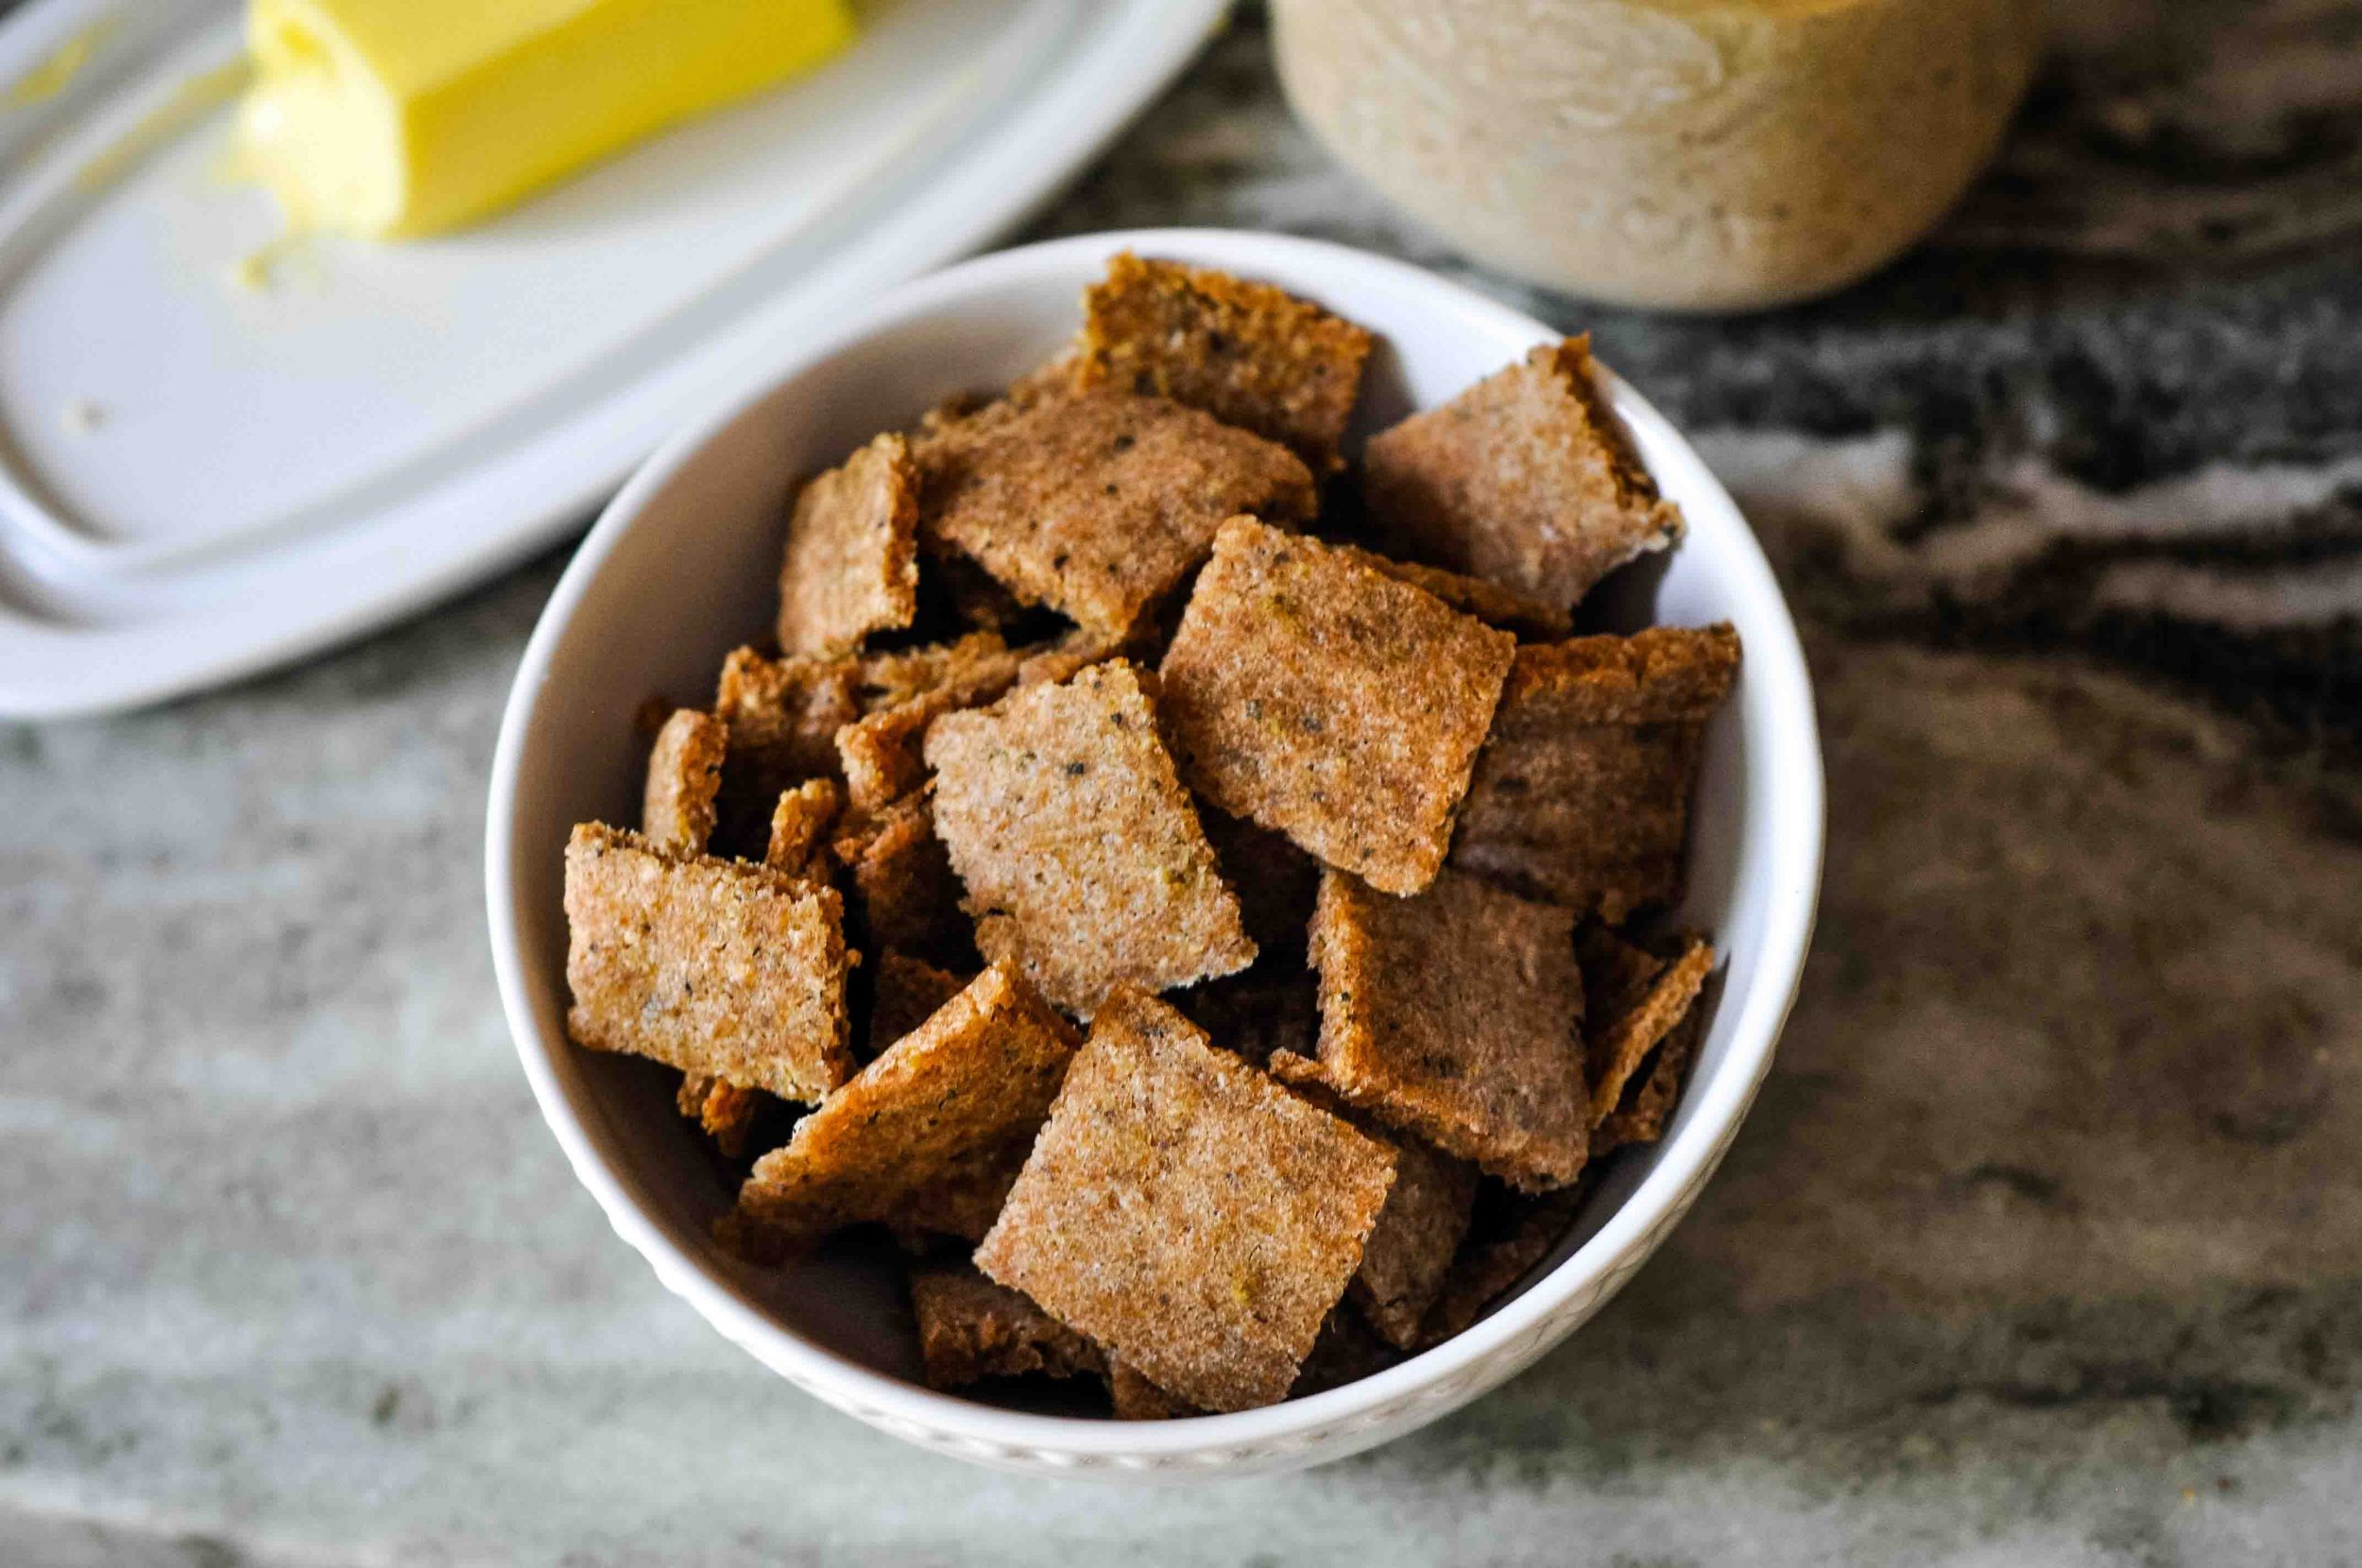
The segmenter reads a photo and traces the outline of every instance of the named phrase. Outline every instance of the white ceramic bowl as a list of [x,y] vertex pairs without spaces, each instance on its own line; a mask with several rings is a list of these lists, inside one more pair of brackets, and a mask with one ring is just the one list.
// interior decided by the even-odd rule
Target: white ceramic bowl
[[1408,265],[1323,243],[1224,231],[1153,231],[1074,238],[992,255],[894,289],[827,339],[782,354],[769,390],[675,438],[648,460],[606,510],[561,580],[525,653],[505,717],[492,775],[486,849],[489,926],[503,1000],[532,1090],[576,1174],[661,1282],[746,1352],[800,1388],[876,1426],[940,1453],[1019,1471],[1180,1479],[1305,1466],[1370,1447],[1439,1417],[1522,1370],[1606,1303],[1685,1214],[1726,1150],[1764,1076],[1800,977],[1819,883],[1823,784],[1807,676],[1795,631],[1763,554],[1731,501],[1688,446],[1628,386],[1613,392],[1650,470],[1688,517],[1688,539],[1662,566],[1622,572],[1608,594],[1617,624],[1736,622],[1744,639],[1743,675],[1706,738],[1683,921],[1713,933],[1723,965],[1707,993],[1712,1017],[1695,1076],[1663,1143],[1620,1153],[1574,1231],[1512,1298],[1457,1338],[1360,1383],[1266,1409],[1160,1423],[1020,1412],[931,1391],[917,1383],[915,1342],[894,1265],[883,1255],[830,1253],[780,1272],[744,1269],[712,1247],[708,1227],[730,1197],[652,1065],[578,1050],[566,1040],[561,845],[577,820],[632,821],[645,748],[631,717],[651,692],[700,699],[726,651],[770,623],[784,501],[793,476],[829,465],[878,430],[905,424],[947,394],[1002,383],[1044,359],[1074,332],[1080,293],[1120,248],[1221,267],[1312,298],[1381,334],[1361,416],[1366,430],[1437,402],[1553,334],[1540,323]]

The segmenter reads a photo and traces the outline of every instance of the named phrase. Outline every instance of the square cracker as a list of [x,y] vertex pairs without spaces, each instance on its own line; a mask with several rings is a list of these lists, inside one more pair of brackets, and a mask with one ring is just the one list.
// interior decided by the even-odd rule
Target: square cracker
[[1407,1350],[1416,1344],[1423,1318],[1442,1291],[1453,1261],[1469,1229],[1480,1176],[1475,1167],[1349,1107],[1321,1078],[1318,1064],[1292,1051],[1273,1053],[1267,1070],[1395,1150],[1395,1183],[1366,1243],[1361,1263],[1348,1289],[1349,1298],[1372,1329],[1392,1345]]
[[1679,507],[1661,499],[1599,391],[1586,336],[1534,349],[1526,361],[1480,382],[1442,407],[1413,416],[1370,440],[1363,458],[1363,492],[1385,549],[1506,585],[1557,605],[1572,605],[1611,571],[1646,552],[1669,547],[1684,529]]
[[793,504],[780,573],[777,637],[782,650],[791,655],[836,655],[850,651],[872,632],[908,626],[917,612],[917,473],[903,435],[888,434],[878,436],[842,465],[806,483]]
[[1570,911],[1522,899],[1464,874],[1446,870],[1422,895],[1408,899],[1388,898],[1344,873],[1325,875],[1310,946],[1321,982],[1320,1076],[1351,1104],[1519,1185],[1539,1189],[1572,1182],[1585,1161],[1589,1110],[1578,1031],[1583,1000]]
[[1323,1322],[1354,1272],[1394,1178],[1392,1152],[1223,1051],[1173,1010],[1127,985],[1108,997],[999,1219],[975,1254],[980,1269],[1019,1290],[1172,1394],[1212,1410],[1239,1410],[1284,1399]]
[[1292,449],[1316,475],[1342,469],[1339,451],[1374,339],[1367,330],[1274,286],[1124,251],[1114,258],[1104,280],[1087,289],[1075,385],[1087,389],[1105,387],[1171,399]]
[[933,550],[953,549],[970,556],[1025,602],[1049,605],[1094,631],[1123,633],[1202,561],[1222,520],[1243,511],[1289,523],[1308,520],[1316,507],[1311,475],[1288,451],[1165,399],[1099,394],[1050,399],[1024,405],[1004,402],[929,434],[915,447],[923,470],[921,536]]
[[934,821],[964,885],[979,946],[987,956],[1014,962],[1056,1004],[1087,1017],[1119,980],[1158,991],[1242,969],[1257,954],[1195,811],[1156,731],[1152,680],[1126,660],[1087,666],[1066,682],[1025,687],[988,710],[947,716],[928,738],[927,759],[935,772]]
[[1221,810],[1279,830],[1330,865],[1350,870],[1389,894],[1411,895],[1425,887],[1444,861],[1452,819],[1515,654],[1514,639],[1361,563],[1343,551],[1236,518],[1224,525],[1162,665],[1163,711],[1185,777]]
[[692,857],[705,853],[717,823],[716,804],[727,748],[727,726],[712,715],[686,707],[673,712],[659,729],[649,756],[642,799],[642,832],[653,847],[666,854]]
[[1462,810],[1450,861],[1520,892],[1619,922],[1635,908],[1669,901],[1679,894],[1688,811],[1705,721],[1730,691],[1740,657],[1738,638],[1726,624],[1701,629],[1653,628],[1631,637],[1601,636],[1520,649]]
[[659,854],[641,836],[592,823],[576,826],[566,850],[564,903],[569,924],[570,1035],[586,1048],[643,1055],[681,1069],[799,1100],[816,1100],[851,1074],[844,985],[847,966],[839,895],[754,864],[712,859],[678,860]]
[[1094,1343],[1057,1321],[1022,1294],[988,1280],[969,1266],[913,1269],[909,1281],[926,1382],[930,1388],[944,1391],[991,1377],[1106,1375],[1106,1358]]
[[760,1159],[741,1191],[727,1238],[748,1256],[775,1259],[847,1223],[896,1219],[911,1195],[999,1160],[1029,1140],[1048,1112],[1078,1044],[1073,1031],[1014,971],[989,968],[917,1030],[898,1042],[798,1123],[789,1143]]

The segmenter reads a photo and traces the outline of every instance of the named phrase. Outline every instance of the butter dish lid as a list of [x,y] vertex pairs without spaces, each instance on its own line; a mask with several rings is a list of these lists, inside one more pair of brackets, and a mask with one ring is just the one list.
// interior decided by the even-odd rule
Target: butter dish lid
[[890,284],[960,256],[1012,228],[1099,150],[1188,62],[1220,21],[1227,0],[881,0],[861,6],[861,38],[814,74],[660,135],[483,226],[390,246],[311,236],[287,242],[267,196],[222,179],[241,48],[239,10],[218,0],[41,0],[0,27],[0,718],[28,718],[128,707],[247,674],[366,631],[480,581],[578,527],[647,451],[701,409],[736,397],[782,354]]

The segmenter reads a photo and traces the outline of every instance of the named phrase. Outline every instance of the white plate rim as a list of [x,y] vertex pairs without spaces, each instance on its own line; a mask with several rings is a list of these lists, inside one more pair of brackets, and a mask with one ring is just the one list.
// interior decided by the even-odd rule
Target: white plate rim
[[[123,711],[239,679],[376,630],[501,572],[573,531],[645,454],[642,448],[619,458],[603,443],[575,441],[573,450],[442,505],[432,538],[422,543],[380,526],[287,539],[191,574],[187,605],[78,622],[43,614],[23,601],[40,599],[44,569],[71,596],[73,579],[17,540],[0,570],[21,580],[0,584],[0,719],[46,720]],[[1231,0],[1103,0],[1119,13],[1096,43],[947,160],[914,179],[915,196],[830,252],[834,272],[899,281],[967,253],[1025,220],[1147,107],[1224,24]],[[660,429],[678,429],[705,409],[731,405],[834,305],[789,294],[747,316],[729,365],[673,411]],[[51,42],[77,19],[97,20],[107,0],[48,0],[0,29],[0,66],[17,39]],[[37,59],[33,43],[22,43],[14,52]]]

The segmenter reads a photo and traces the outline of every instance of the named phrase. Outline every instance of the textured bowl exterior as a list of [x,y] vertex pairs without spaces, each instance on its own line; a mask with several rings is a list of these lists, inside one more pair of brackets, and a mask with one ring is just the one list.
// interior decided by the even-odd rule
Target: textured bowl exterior
[[697,690],[741,629],[767,623],[779,518],[791,479],[956,391],[1006,379],[1041,359],[1071,331],[1079,290],[1121,248],[1223,267],[1316,298],[1382,334],[1363,430],[1436,401],[1554,333],[1541,324],[1407,264],[1313,241],[1223,231],[1170,230],[1078,237],[989,256],[898,288],[824,343],[783,346],[773,389],[694,427],[656,453],[605,511],[554,594],[519,669],[494,762],[487,831],[488,908],[496,971],[520,1058],[554,1135],[613,1226],[671,1289],[748,1354],[814,1397],[878,1428],[944,1456],[1026,1473],[1171,1482],[1301,1468],[1369,1448],[1429,1423],[1516,1375],[1610,1301],[1687,1212],[1725,1154],[1762,1082],[1800,978],[1820,877],[1823,785],[1808,681],[1793,626],[1762,554],[1727,496],[1681,437],[1630,388],[1612,383],[1611,399],[1662,487],[1690,515],[1691,536],[1669,567],[1634,571],[1629,621],[1737,619],[1748,648],[1738,694],[1709,729],[1693,834],[1690,920],[1716,931],[1725,965],[1700,1066],[1663,1143],[1620,1158],[1571,1236],[1506,1303],[1446,1343],[1350,1386],[1261,1410],[1160,1423],[1124,1423],[1019,1412],[929,1390],[916,1383],[899,1286],[860,1261],[751,1271],[713,1249],[706,1226],[726,1201],[676,1115],[636,1063],[580,1052],[564,1038],[563,921],[556,907],[557,851],[573,820],[628,813],[637,790],[630,712],[649,690]]

